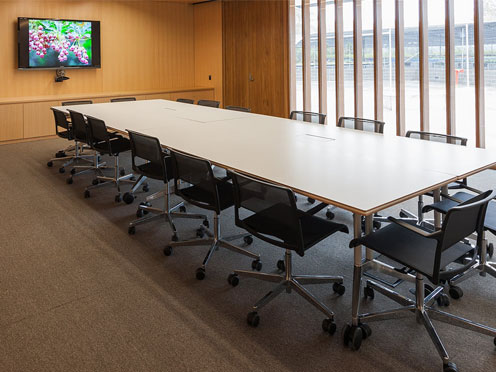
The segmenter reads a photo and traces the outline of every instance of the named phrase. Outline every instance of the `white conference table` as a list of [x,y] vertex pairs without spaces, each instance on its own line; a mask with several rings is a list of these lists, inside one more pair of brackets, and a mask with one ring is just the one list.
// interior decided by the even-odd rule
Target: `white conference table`
[[[371,230],[372,214],[432,190],[438,198],[440,188],[496,165],[496,153],[488,150],[372,133],[261,115],[213,108],[164,100],[141,101],[52,107],[63,111],[72,110],[104,120],[109,128],[122,132],[128,129],[159,138],[164,147],[204,158],[225,169],[238,171],[261,179],[288,187],[296,192],[322,202],[340,207],[353,213],[354,218],[354,238],[361,235],[361,216],[366,216],[367,231]],[[353,324],[357,326],[362,264],[362,247],[355,248],[352,317]],[[368,252],[367,260],[373,259]]]

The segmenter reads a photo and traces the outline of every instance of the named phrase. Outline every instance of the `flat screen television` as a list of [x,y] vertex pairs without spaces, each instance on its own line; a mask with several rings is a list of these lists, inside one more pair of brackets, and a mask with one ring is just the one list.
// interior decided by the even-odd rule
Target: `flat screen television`
[[72,68],[97,68],[101,67],[100,48],[100,21],[48,19],[18,17],[18,69],[41,69]]

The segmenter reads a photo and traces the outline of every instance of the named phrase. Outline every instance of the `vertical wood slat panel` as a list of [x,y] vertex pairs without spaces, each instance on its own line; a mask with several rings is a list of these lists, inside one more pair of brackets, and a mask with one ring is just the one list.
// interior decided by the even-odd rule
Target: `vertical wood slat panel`
[[405,135],[405,82],[404,59],[404,4],[403,0],[396,0],[395,3],[395,65],[396,71],[396,132],[399,137]]
[[295,35],[295,0],[289,0],[288,9],[288,26],[289,50],[289,57],[290,61],[289,68],[289,80],[290,84],[289,97],[289,107],[290,111],[296,110],[296,58]]
[[302,60],[303,72],[303,105],[305,111],[311,111],[311,69],[310,60],[311,56],[310,49],[311,51],[310,36],[310,0],[302,0],[302,54],[303,62]]
[[476,108],[475,106],[476,120],[476,147],[485,148],[485,116],[484,73],[484,40],[483,7],[483,0],[474,0],[474,42],[475,64],[475,100]]
[[335,69],[336,109],[336,123],[340,117],[344,115],[344,42],[343,19],[343,0],[335,0]]
[[373,24],[374,69],[374,119],[382,121],[383,119],[383,104],[384,100],[383,95],[383,80],[382,41],[382,0],[374,0],[373,8],[374,26]]
[[449,135],[456,135],[455,104],[455,55],[454,32],[454,0],[445,0],[445,46],[446,90],[446,133]]
[[428,132],[430,127],[429,122],[429,65],[428,58],[429,60],[428,51],[428,9],[427,2],[423,0],[419,0],[419,71],[420,105],[420,130]]
[[354,63],[354,109],[355,117],[363,117],[363,77],[362,54],[363,45],[362,44],[362,0],[353,0],[353,41]]
[[318,0],[318,47],[319,63],[318,67],[319,71],[319,109],[320,113],[327,114],[327,50],[326,15],[326,0]]

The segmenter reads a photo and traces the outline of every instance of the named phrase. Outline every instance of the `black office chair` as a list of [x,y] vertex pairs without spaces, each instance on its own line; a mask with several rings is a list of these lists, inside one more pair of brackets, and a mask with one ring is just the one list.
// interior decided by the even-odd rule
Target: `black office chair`
[[[448,354],[432,323],[430,318],[491,336],[496,344],[496,329],[488,327],[454,315],[435,309],[432,305],[442,293],[443,287],[440,283],[448,280],[465,271],[477,261],[476,253],[465,263],[452,269],[446,267],[475,249],[462,241],[474,233],[477,233],[477,248],[482,246],[484,227],[484,220],[488,204],[496,195],[494,191],[487,191],[449,210],[440,230],[433,232],[427,231],[407,222],[390,217],[392,223],[366,236],[353,240],[349,247],[365,246],[390,258],[414,270],[416,275],[410,275],[411,281],[416,283],[416,300],[414,301],[368,279],[366,294],[373,299],[375,290],[403,306],[393,310],[359,315],[359,326],[346,325],[343,331],[344,342],[356,350],[359,349],[363,338],[370,336],[370,329],[365,322],[395,318],[413,312],[423,324],[443,361],[444,372],[457,371],[456,365],[451,362]],[[437,287],[425,297],[424,291],[424,276]],[[359,296],[359,291],[353,295]]]
[[136,98],[134,97],[125,97],[123,98],[114,98],[109,101],[112,103],[121,102],[125,102],[136,101]]
[[278,283],[278,285],[254,305],[252,311],[248,314],[247,321],[249,325],[256,327],[260,319],[258,311],[282,292],[294,290],[319,310],[327,315],[322,324],[324,330],[332,334],[335,332],[334,313],[325,305],[314,297],[308,290],[304,288],[302,284],[318,284],[333,283],[333,290],[340,295],[344,294],[343,278],[339,276],[307,275],[294,275],[292,269],[292,252],[295,251],[298,255],[303,257],[306,251],[326,238],[338,231],[348,233],[348,229],[345,225],[332,222],[312,215],[307,212],[297,209],[294,193],[289,189],[277,186],[236,173],[232,173],[234,188],[235,210],[235,224],[244,229],[255,236],[275,246],[285,249],[285,261],[286,273],[282,274],[259,273],[241,270],[237,270],[229,276],[229,283],[234,286],[238,285],[239,280],[238,275]]
[[[406,137],[411,138],[450,144],[458,145],[462,146],[466,146],[467,142],[467,138],[443,134],[427,132],[417,131],[409,131],[406,133]],[[417,221],[418,224],[425,224],[433,228],[435,227],[429,221],[425,221],[423,209],[424,205],[424,195],[420,195],[418,198],[417,215],[405,209],[400,209],[400,217],[405,218],[409,218]],[[448,185],[448,189],[456,189],[460,188],[461,184],[467,185],[466,179],[458,183],[458,182]],[[432,197],[434,195],[431,193],[425,194]]]
[[[489,262],[487,258],[492,258],[494,254],[494,248],[493,243],[488,244],[484,236],[482,243],[479,247],[479,251],[476,252],[478,257],[475,263],[465,271],[448,280],[449,290],[448,292],[453,299],[460,299],[463,295],[463,290],[457,285],[477,273],[483,276],[489,274],[496,279],[496,262]],[[423,208],[423,213],[431,211],[436,211],[441,213],[447,215],[451,209],[463,204],[472,199],[474,195],[462,191],[450,196],[445,196],[441,201],[428,205]],[[484,229],[496,236],[496,202],[493,200],[488,204],[484,222]],[[469,237],[474,239],[476,237]]]
[[93,104],[92,100],[80,100],[76,101],[68,101],[62,102],[62,106],[71,106],[78,105]]
[[114,166],[109,168],[114,169],[114,176],[110,177],[102,175],[97,175],[90,186],[86,187],[84,194],[85,199],[90,197],[90,190],[101,187],[111,185],[116,187],[118,192],[115,197],[115,202],[120,202],[122,199],[120,191],[120,185],[122,182],[129,183],[134,183],[134,174],[129,174],[125,175],[125,171],[119,167],[119,154],[123,152],[130,151],[130,141],[117,134],[112,134],[108,131],[104,121],[87,115],[88,129],[88,142],[93,149],[99,153],[109,155],[114,158]]
[[218,108],[220,107],[220,103],[219,101],[209,100],[199,100],[197,103],[198,105],[205,106],[209,107]]
[[383,134],[384,127],[385,123],[381,121],[368,119],[349,117],[340,117],[337,124],[338,127],[365,131],[378,133]]
[[[93,158],[93,155],[86,155],[82,154],[84,148],[79,144],[78,140],[74,138],[72,130],[72,125],[70,125],[64,112],[56,109],[52,109],[54,116],[55,122],[56,136],[74,143],[74,145],[67,148],[56,153],[56,156],[47,162],[47,167],[52,167],[55,161],[62,161],[64,162],[59,169],[59,173],[64,173],[67,166],[79,160],[90,161],[89,158]],[[71,154],[66,154],[70,151],[75,151]]]
[[[170,194],[169,182],[172,178],[173,174],[172,169],[172,158],[162,148],[158,139],[129,130],[128,129],[132,155],[132,168],[135,173],[140,175],[131,191],[124,194],[122,199],[129,204],[135,199],[133,193],[144,183],[143,191],[148,192],[148,186],[143,182],[148,178],[163,181],[166,187],[162,190],[146,197],[145,201],[139,205],[136,215],[138,219],[131,222],[128,228],[128,233],[132,235],[135,234],[136,226],[145,223],[157,220],[164,220],[169,223],[173,233],[172,240],[177,241],[178,239],[176,229],[172,218],[194,218],[201,219],[208,222],[205,215],[197,214],[175,213],[176,210],[186,212],[183,201],[171,207],[170,200]],[[154,208],[151,205],[151,201],[164,197],[164,209]],[[152,212],[151,216],[144,215]]]
[[[222,211],[233,206],[233,187],[228,178],[220,179],[214,176],[210,162],[196,157],[177,152],[171,150],[174,174],[175,193],[186,201],[203,209],[214,211],[214,230],[212,234],[207,228],[209,223],[204,223],[197,231],[197,239],[176,242],[172,242],[163,249],[166,256],[171,255],[174,247],[187,246],[209,245],[210,247],[201,267],[196,270],[196,277],[199,281],[205,278],[205,269],[214,252],[219,248],[225,248],[239,254],[253,258],[252,269],[260,270],[262,266],[259,255],[248,251],[230,243],[230,241],[242,238],[247,245],[252,243],[252,237],[245,233],[229,237],[221,237],[219,217]],[[204,234],[209,238],[203,239]]]
[[252,111],[250,110],[252,109],[239,106],[235,106],[229,105],[230,106],[226,106],[225,109],[230,110],[243,112],[247,112],[248,113]]
[[194,100],[192,99],[183,98],[179,98],[175,101],[177,102],[190,104],[194,104]]
[[313,112],[301,111],[292,111],[290,114],[290,119],[308,122],[321,124],[325,124],[326,118],[326,114],[317,113]]
[[[73,139],[83,148],[91,148],[88,138],[88,127],[84,115],[78,112],[72,110],[68,110],[70,116]],[[71,176],[66,179],[67,184],[72,184],[75,177],[85,174],[89,172],[93,172],[96,174],[103,175],[102,169],[108,168],[107,167],[105,162],[100,162],[100,154],[96,151],[91,155],[93,159],[92,164],[84,165],[74,165],[70,172]]]

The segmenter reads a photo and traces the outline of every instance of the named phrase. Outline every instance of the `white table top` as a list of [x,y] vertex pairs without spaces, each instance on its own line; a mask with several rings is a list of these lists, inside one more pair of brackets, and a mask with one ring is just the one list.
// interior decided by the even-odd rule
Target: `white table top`
[[458,146],[394,136],[388,136],[340,128],[330,125],[313,124],[267,116],[213,108],[162,100],[143,101],[55,107],[61,110],[69,109],[103,119],[109,127],[122,131],[129,129],[159,138],[162,145],[210,160],[214,164],[230,169],[239,171],[289,187],[297,192],[363,215],[368,215],[412,197],[496,165],[496,153],[489,150]]

